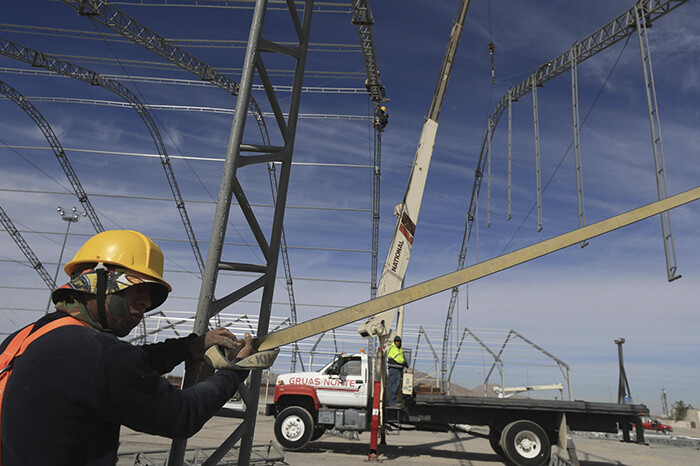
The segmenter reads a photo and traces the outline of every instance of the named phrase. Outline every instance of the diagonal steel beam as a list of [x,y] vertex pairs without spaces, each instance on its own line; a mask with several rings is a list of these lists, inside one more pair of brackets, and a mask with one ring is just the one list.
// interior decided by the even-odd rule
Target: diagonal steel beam
[[700,199],[700,186],[687,191],[590,225],[468,267],[403,289],[302,323],[259,338],[255,343],[259,350],[264,350],[282,346],[379,313],[383,311],[407,304],[455,287],[499,272],[571,246],[582,241],[587,240],[632,224],[693,201]]

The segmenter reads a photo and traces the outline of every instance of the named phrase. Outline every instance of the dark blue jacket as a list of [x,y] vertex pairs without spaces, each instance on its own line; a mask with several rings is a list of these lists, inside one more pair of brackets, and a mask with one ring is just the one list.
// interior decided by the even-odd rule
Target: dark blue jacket
[[[113,334],[98,332],[86,327],[70,325],[57,328],[34,341],[22,355],[15,359],[13,371],[8,382],[2,403],[0,433],[0,462],[2,466],[25,465],[115,465],[121,424],[141,432],[173,438],[186,438],[191,436],[231,398],[247,375],[247,371],[222,370],[195,386],[182,390],[170,384],[161,374],[165,374],[189,357],[188,343],[194,336],[143,346],[135,346],[120,340]],[[67,315],[57,311],[39,320],[34,328]],[[14,335],[10,335],[0,346],[2,351]]]

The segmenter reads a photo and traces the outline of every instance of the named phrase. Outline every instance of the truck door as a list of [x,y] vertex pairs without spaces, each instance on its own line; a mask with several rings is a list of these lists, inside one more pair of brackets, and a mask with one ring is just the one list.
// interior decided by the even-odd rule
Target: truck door
[[320,384],[317,388],[317,395],[321,403],[329,406],[350,407],[365,407],[367,403],[367,372],[366,365],[362,365],[362,358],[358,356],[341,357],[334,363],[324,370],[321,379]]

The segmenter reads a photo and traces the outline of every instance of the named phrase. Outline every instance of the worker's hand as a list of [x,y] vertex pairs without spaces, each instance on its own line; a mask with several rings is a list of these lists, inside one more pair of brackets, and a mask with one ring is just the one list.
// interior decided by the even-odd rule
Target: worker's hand
[[244,339],[237,339],[233,336],[233,348],[228,348],[223,345],[214,345],[207,350],[203,356],[204,361],[210,366],[215,369],[258,369],[267,368],[271,366],[280,350],[274,349],[263,352],[261,357],[255,356],[252,361],[247,359],[257,352],[253,345],[253,338],[249,333],[245,333]]
[[257,352],[253,346],[253,338],[250,333],[246,332],[243,339],[237,342],[242,342],[243,346],[237,354],[237,358],[243,359]]
[[222,327],[210,331],[203,335],[199,336],[191,341],[189,345],[189,348],[192,359],[196,362],[202,361],[203,355],[211,346],[217,345],[232,349],[240,348],[245,345],[245,341],[237,339],[228,329]]
[[408,368],[409,366],[409,365],[405,360],[402,365],[404,366],[402,367]]

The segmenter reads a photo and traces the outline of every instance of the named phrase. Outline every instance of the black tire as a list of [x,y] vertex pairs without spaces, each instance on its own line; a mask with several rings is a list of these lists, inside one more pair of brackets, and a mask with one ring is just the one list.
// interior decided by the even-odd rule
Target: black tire
[[663,428],[662,432],[665,434],[668,434],[670,432],[668,428]]
[[323,427],[315,427],[312,435],[310,441],[314,441],[318,439],[325,433],[326,429]]
[[489,436],[489,441],[490,445],[495,453],[500,457],[504,459],[507,459],[503,450],[500,445],[501,432],[491,430]]
[[517,466],[541,466],[546,465],[551,453],[551,445],[546,433],[540,426],[533,422],[522,420],[510,423],[504,429],[501,436],[500,445],[507,459]]
[[313,419],[310,413],[306,409],[296,406],[292,406],[284,409],[279,413],[275,421],[274,430],[277,441],[287,450],[298,450],[304,448],[309,442],[314,432]]

